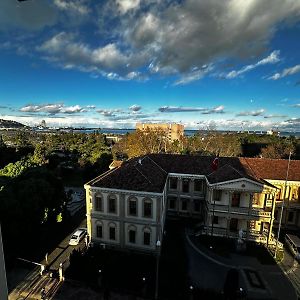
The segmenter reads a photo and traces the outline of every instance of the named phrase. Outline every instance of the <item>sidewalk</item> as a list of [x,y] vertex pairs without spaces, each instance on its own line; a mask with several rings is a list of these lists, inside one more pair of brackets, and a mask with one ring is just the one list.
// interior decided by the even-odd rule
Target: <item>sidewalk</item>
[[[269,298],[270,296],[274,299],[286,300],[287,299],[298,299],[294,288],[291,282],[287,279],[285,275],[278,265],[274,261],[274,264],[263,264],[254,257],[243,255],[236,253],[230,253],[230,257],[222,257],[211,251],[203,245],[195,242],[195,236],[186,233],[186,238],[190,246],[199,254],[203,256],[212,263],[228,269],[235,268],[239,269],[243,279],[245,282],[247,287],[248,295],[259,296],[262,298]],[[262,281],[261,285],[266,288],[254,288],[250,281],[255,282],[259,285],[260,277]],[[251,277],[253,273],[258,274],[258,278]]]

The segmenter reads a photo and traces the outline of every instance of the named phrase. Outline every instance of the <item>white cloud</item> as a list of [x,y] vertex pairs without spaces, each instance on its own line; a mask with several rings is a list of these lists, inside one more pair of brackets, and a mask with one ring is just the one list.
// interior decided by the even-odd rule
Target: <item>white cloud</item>
[[202,79],[204,76],[212,70],[213,70],[213,66],[211,65],[209,66],[205,65],[200,69],[196,68],[192,71],[186,74],[182,74],[180,79],[176,80],[174,84],[175,86],[178,85],[185,85],[194,81]]
[[261,110],[253,111],[246,111],[238,113],[236,116],[261,116],[263,115],[265,111],[264,109],[259,109]]
[[86,112],[86,110],[78,105],[72,106],[66,106],[63,104],[42,104],[34,105],[30,104],[20,108],[21,113],[22,112],[35,113],[46,113],[52,115],[58,114],[60,113],[67,114],[71,114],[83,112]]
[[276,80],[277,80],[284,77],[295,74],[299,72],[300,72],[300,64],[299,64],[297,65],[296,65],[292,67],[284,69],[281,73],[276,73],[267,79]]
[[[300,8],[300,2],[296,0],[283,1],[279,0],[267,0],[263,1],[253,0],[248,2],[237,0],[226,1],[210,0],[187,0],[179,3],[175,2],[169,5],[164,3],[132,20],[132,22],[128,21],[124,35],[129,44],[141,49],[147,49],[152,55],[151,65],[153,70],[162,72],[166,69],[181,73],[189,73],[195,66],[200,69],[202,65],[216,63],[219,59],[230,58],[243,58],[256,57],[264,51],[278,23],[294,17],[298,17],[297,12]],[[274,53],[259,62],[255,67],[269,63],[273,63],[278,60],[278,52]],[[242,71],[250,71],[251,66]]]
[[116,3],[118,7],[121,14],[124,14],[131,10],[136,9],[138,8],[140,4],[140,0],[116,0]]
[[195,107],[169,106],[163,106],[158,109],[160,112],[167,113],[174,113],[193,112],[199,112],[202,114],[209,114],[220,113],[224,113],[224,107],[225,106],[221,105],[213,108],[205,108]]
[[135,105],[130,106],[129,109],[134,112],[137,112],[141,110],[143,108],[139,105],[133,104]]
[[67,69],[77,69],[94,74],[98,73],[110,79],[126,80],[134,79],[140,76],[140,74],[131,70],[131,65],[138,56],[134,56],[123,54],[118,48],[116,44],[111,43],[101,47],[91,48],[89,45],[75,41],[75,36],[64,32],[61,32],[48,40],[36,49],[43,53],[47,54],[47,59],[62,65]]
[[279,50],[274,50],[270,55],[254,64],[251,64],[246,66],[241,69],[236,71],[236,70],[231,71],[227,74],[224,77],[227,79],[232,79],[238,77],[244,73],[248,72],[260,66],[268,64],[273,64],[279,62],[280,60],[279,56],[280,52]]
[[63,10],[69,12],[73,14],[86,15],[88,14],[90,10],[88,4],[86,0],[54,0],[54,4],[61,10]]

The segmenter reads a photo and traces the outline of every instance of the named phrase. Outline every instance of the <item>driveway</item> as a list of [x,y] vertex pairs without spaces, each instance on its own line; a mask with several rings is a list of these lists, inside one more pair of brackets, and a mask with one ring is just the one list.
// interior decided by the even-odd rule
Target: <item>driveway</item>
[[[236,253],[232,253],[229,258],[224,258],[211,253],[207,248],[199,246],[195,246],[186,231],[184,242],[188,257],[189,271],[189,275],[195,286],[204,289],[213,289],[217,291],[222,291],[227,273],[230,268],[236,268],[239,270],[240,278],[240,286],[245,290],[246,290],[249,297],[263,299],[278,299],[287,300],[297,299],[296,293],[291,283],[282,271],[277,264],[269,265],[263,265],[258,260],[253,257],[240,255]],[[262,287],[256,287],[253,283],[257,280],[262,283]],[[256,273],[259,278],[249,278],[249,273]],[[297,269],[299,277],[299,284],[300,282],[300,269]]]

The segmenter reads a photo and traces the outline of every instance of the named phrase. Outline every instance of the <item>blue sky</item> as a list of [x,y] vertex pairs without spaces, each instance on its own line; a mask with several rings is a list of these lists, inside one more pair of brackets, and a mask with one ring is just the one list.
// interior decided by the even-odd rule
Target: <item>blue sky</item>
[[272,129],[300,131],[300,0],[226,0],[109,0],[105,1],[79,0],[29,0],[21,2],[10,0],[0,0],[0,118],[14,120],[30,125],[38,124],[44,119],[49,126],[93,126],[123,128],[133,128],[136,122],[179,122],[192,129],[215,127],[226,130],[265,130]]

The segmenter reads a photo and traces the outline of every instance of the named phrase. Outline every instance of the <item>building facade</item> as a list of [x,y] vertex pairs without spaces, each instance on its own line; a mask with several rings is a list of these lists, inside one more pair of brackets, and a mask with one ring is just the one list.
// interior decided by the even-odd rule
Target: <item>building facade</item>
[[[241,231],[245,240],[261,243],[271,247],[276,245],[276,241],[273,232],[273,225],[279,201],[278,195],[286,168],[286,161],[282,160],[281,165],[276,164],[277,160],[228,157],[220,157],[218,170],[212,170],[212,157],[182,155],[152,154],[143,157],[131,159],[120,166],[105,173],[86,184],[87,217],[88,231],[92,242],[99,245],[152,252],[158,251],[157,246],[162,243],[165,220],[167,216],[171,218],[184,218],[193,219],[202,224],[200,234],[238,238]],[[291,173],[288,183],[294,188],[285,189],[291,199],[299,199],[300,161],[293,161],[290,167]],[[289,200],[290,205],[286,210],[288,215],[292,210],[293,200]],[[273,174],[274,179],[270,179],[268,174]]]
[[152,130],[163,130],[166,134],[169,141],[172,142],[170,141],[180,140],[180,139],[184,134],[184,125],[171,123],[170,124],[160,123],[155,124],[147,123],[137,123],[136,125],[136,129],[139,130],[143,131],[147,129]]

